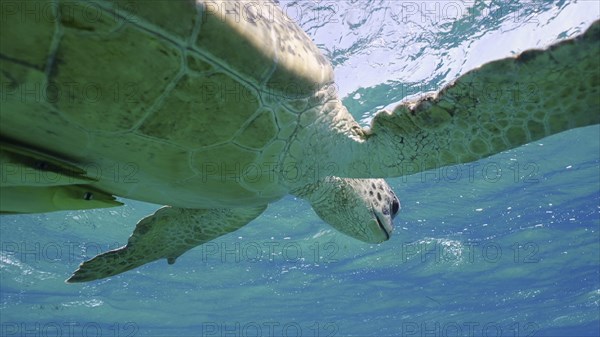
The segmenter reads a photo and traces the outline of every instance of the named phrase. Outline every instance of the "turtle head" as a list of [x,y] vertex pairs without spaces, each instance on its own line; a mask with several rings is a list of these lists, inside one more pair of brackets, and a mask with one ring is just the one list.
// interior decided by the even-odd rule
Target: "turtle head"
[[361,241],[371,243],[379,243],[389,239],[393,230],[393,220],[400,209],[400,202],[386,181],[382,179],[346,179],[334,177],[328,177],[315,184],[307,186],[295,194],[309,200],[313,208],[319,217],[341,232]]

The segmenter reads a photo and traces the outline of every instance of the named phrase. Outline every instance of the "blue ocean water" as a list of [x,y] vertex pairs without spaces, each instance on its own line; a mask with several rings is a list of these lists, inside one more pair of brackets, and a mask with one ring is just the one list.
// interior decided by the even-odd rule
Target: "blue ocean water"
[[[388,180],[403,203],[392,239],[381,245],[363,244],[336,232],[316,216],[307,203],[289,196],[269,206],[265,214],[242,229],[183,255],[173,266],[162,260],[112,278],[86,284],[65,285],[64,281],[80,263],[100,252],[124,245],[136,222],[160,206],[126,200],[126,206],[114,209],[0,217],[0,336],[600,336],[600,129],[599,125],[567,132],[467,165],[446,168]],[[482,63],[578,34],[600,15],[598,1],[569,1],[477,1],[473,2],[423,1],[280,2],[291,16],[297,20],[334,64],[339,91],[354,116],[366,123],[377,110],[423,92],[434,90]]]

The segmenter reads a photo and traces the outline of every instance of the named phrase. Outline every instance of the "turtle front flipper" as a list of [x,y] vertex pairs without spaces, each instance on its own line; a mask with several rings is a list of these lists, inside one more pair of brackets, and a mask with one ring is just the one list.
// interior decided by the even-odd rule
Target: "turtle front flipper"
[[570,129],[600,123],[600,21],[596,21],[584,34],[555,44],[544,50],[529,50],[517,56],[488,63],[463,75],[435,95],[410,103],[400,105],[391,112],[384,111],[377,114],[373,119],[370,130],[366,131],[361,151],[355,151],[354,167],[367,169],[351,171],[349,177],[378,177],[401,176],[444,166],[470,162]]
[[149,216],[139,221],[126,246],[99,255],[81,265],[66,282],[70,283],[91,281],[119,274],[156,260],[164,258],[172,265],[180,255],[191,249],[228,233],[235,231],[251,221],[265,210],[266,206],[247,208],[223,209],[185,209],[166,206]]

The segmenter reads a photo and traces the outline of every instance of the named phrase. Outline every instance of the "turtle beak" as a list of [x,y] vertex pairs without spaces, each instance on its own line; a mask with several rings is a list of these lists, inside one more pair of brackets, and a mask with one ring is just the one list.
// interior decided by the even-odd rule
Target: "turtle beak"
[[389,240],[391,236],[393,230],[392,217],[388,215],[378,212],[376,209],[372,208],[372,213],[374,217],[373,222],[375,222],[377,227],[371,227],[373,228],[372,232],[374,233],[372,240],[368,240],[372,243],[380,243]]
[[375,213],[374,214],[375,218],[379,227],[385,235],[386,237],[384,241],[386,241],[390,239],[390,231],[392,230],[389,231],[381,220],[379,216]]

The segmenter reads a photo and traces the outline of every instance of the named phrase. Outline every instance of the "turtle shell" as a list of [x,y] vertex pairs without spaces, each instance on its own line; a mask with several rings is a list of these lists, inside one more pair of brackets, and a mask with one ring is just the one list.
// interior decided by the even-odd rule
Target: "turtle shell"
[[[277,199],[288,192],[275,170],[294,135],[300,112],[320,108],[316,92],[333,81],[331,66],[304,32],[272,2],[260,2],[144,0],[129,1],[49,1],[16,2],[13,6],[3,6],[0,53],[0,79],[3,86],[0,120],[0,133],[3,141],[13,142],[73,163],[87,171],[88,176],[98,180],[93,186],[115,195],[179,207],[201,208],[262,204]],[[23,185],[34,184],[24,178]]]

